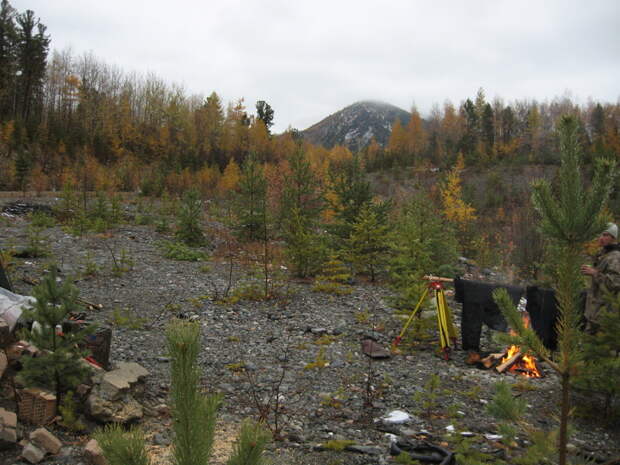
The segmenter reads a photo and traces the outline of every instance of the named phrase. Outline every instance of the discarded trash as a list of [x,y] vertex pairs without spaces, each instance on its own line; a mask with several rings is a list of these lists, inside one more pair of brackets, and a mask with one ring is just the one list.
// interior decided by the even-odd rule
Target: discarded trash
[[423,463],[436,463],[440,465],[454,465],[454,454],[451,452],[441,447],[429,443],[425,441],[415,441],[402,437],[397,441],[390,444],[390,454],[394,456],[398,456],[405,450],[409,455],[410,459],[419,461]]
[[361,344],[362,352],[366,355],[374,359],[381,359],[390,358],[391,356],[390,352],[372,339],[364,339]]
[[484,436],[487,440],[496,441],[500,440],[504,437],[502,435],[492,434],[485,434]]
[[36,300],[34,297],[21,295],[13,293],[0,287],[0,317],[8,323],[10,331],[14,330],[17,323],[22,314],[22,307],[30,307]]
[[390,412],[387,416],[382,418],[382,422],[385,424],[402,424],[411,421],[411,417],[408,413],[398,410]]

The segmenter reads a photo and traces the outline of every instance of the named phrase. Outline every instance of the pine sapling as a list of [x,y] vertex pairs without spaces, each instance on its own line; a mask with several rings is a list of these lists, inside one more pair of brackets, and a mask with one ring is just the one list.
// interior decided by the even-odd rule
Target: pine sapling
[[34,320],[38,323],[30,330],[24,330],[21,336],[25,339],[30,341],[40,350],[40,354],[35,358],[27,357],[23,358],[23,368],[19,375],[25,386],[33,386],[40,387],[54,391],[59,403],[62,393],[79,385],[88,376],[88,367],[81,363],[81,359],[86,353],[77,346],[90,334],[94,332],[96,328],[92,325],[80,330],[62,333],[62,323],[67,320],[70,312],[76,309],[78,294],[77,289],[67,279],[62,283],[58,282],[56,269],[53,265],[50,271],[41,282],[33,289],[32,293],[36,300],[32,308],[24,312],[25,318]]
[[552,268],[553,287],[556,292],[559,312],[557,327],[559,357],[552,360],[549,353],[535,333],[530,329],[524,327],[517,310],[508,297],[505,290],[495,291],[494,297],[512,329],[516,331],[515,342],[534,352],[559,374],[561,382],[561,395],[560,428],[558,440],[559,465],[566,465],[569,424],[571,383],[574,375],[583,364],[583,355],[580,345],[581,335],[579,327],[581,315],[578,307],[579,297],[583,282],[580,272],[581,256],[584,244],[601,232],[607,221],[603,212],[610,194],[616,166],[601,160],[597,163],[590,189],[586,190],[582,181],[580,167],[581,151],[579,141],[580,134],[577,122],[573,117],[562,117],[559,127],[561,163],[558,176],[558,185],[555,193],[547,181],[538,181],[533,186],[532,202],[541,216],[540,228],[551,247],[555,247],[556,255]]

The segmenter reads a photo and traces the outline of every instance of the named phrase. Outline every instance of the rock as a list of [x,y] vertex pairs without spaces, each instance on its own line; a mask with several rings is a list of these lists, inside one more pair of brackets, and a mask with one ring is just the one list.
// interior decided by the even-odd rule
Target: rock
[[17,433],[15,429],[7,428],[3,428],[0,432],[0,445],[2,445],[2,443],[6,443],[13,444],[17,442]]
[[327,329],[322,327],[318,327],[316,328],[310,328],[309,332],[310,332],[313,334],[321,336],[327,333]]
[[21,455],[24,459],[31,463],[39,463],[45,457],[45,452],[33,444],[29,442],[24,448]]
[[100,386],[101,391],[105,398],[111,400],[117,400],[126,392],[133,388],[133,386],[144,379],[148,375],[148,371],[139,364],[132,362],[121,362],[116,369],[103,374]]
[[17,417],[15,413],[0,408],[0,445],[14,445],[17,441],[17,433],[16,429],[17,425]]
[[144,417],[144,412],[142,406],[128,393],[123,399],[119,399],[112,401],[103,398],[92,391],[86,402],[86,409],[89,415],[101,422],[113,422],[125,424]]
[[376,447],[371,446],[349,445],[350,446],[346,446],[345,450],[359,453],[369,455],[380,455],[382,452],[382,450]]
[[16,428],[17,424],[17,417],[15,413],[13,412],[8,411],[4,409],[0,408],[0,425],[11,428]]
[[171,443],[170,439],[163,435],[158,433],[154,435],[153,439],[153,443],[156,445],[161,446],[167,446]]
[[1,379],[8,366],[8,360],[6,355],[4,352],[0,352],[0,379]]
[[171,412],[171,411],[169,406],[165,404],[160,404],[156,406],[155,409],[160,416],[170,416]]
[[8,341],[10,337],[10,331],[9,324],[2,318],[0,318],[0,347],[3,347]]
[[374,359],[381,359],[390,358],[391,356],[390,352],[384,348],[378,343],[371,339],[364,339],[361,344],[362,352],[366,355]]
[[37,446],[52,454],[57,454],[62,447],[62,442],[55,437],[54,435],[44,428],[38,428],[30,434],[30,440]]
[[102,451],[98,443],[95,439],[91,439],[86,445],[84,451],[86,457],[90,464],[95,465],[108,465],[108,463],[104,456]]

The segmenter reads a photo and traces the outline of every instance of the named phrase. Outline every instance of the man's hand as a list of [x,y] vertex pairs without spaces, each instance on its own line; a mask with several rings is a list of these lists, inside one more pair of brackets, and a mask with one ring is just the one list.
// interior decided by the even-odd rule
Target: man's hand
[[599,273],[598,272],[594,267],[587,265],[582,265],[580,269],[582,274],[585,275],[594,277],[595,276]]

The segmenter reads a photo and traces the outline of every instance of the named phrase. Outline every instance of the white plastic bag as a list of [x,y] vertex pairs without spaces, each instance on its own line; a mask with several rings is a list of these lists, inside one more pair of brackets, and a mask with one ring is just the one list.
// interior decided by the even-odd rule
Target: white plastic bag
[[13,331],[22,313],[22,307],[30,307],[36,300],[34,297],[15,294],[5,289],[0,287],[0,317],[8,323],[10,331]]

